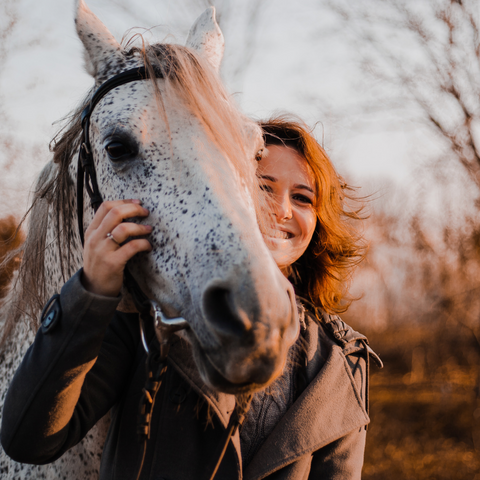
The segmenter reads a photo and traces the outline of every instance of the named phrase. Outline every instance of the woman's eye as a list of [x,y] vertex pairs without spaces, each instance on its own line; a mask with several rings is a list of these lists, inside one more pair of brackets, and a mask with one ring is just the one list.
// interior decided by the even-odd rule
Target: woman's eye
[[304,195],[298,194],[297,194],[293,196],[293,199],[301,203],[313,205],[313,200],[308,197]]
[[273,191],[272,187],[269,186],[264,184],[261,184],[260,187],[260,189],[268,193],[273,193]]
[[131,155],[131,151],[129,147],[120,142],[110,142],[105,148],[106,151],[111,161],[117,161],[127,156]]
[[255,159],[257,162],[261,160],[263,156],[264,149],[263,148],[259,150],[258,151],[255,156]]

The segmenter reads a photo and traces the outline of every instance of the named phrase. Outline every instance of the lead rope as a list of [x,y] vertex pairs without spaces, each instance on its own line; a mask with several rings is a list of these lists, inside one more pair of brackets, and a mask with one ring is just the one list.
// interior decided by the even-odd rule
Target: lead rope
[[[151,423],[153,411],[157,394],[161,386],[163,378],[167,370],[167,360],[169,347],[168,340],[159,343],[160,350],[154,337],[154,341],[150,342],[147,349],[146,372],[147,380],[143,392],[140,404],[139,419],[139,424],[137,430],[142,447],[141,459],[136,480],[139,480],[143,469],[147,447],[147,443],[150,437]],[[226,452],[229,443],[239,427],[243,424],[247,412],[250,406],[253,395],[249,394],[240,405],[237,403],[234,411],[231,416],[222,440],[214,458],[217,458],[211,473],[207,478],[210,480],[214,480]],[[145,317],[150,314],[141,314],[142,319],[141,324],[143,329],[147,325],[152,325],[153,322],[144,323]],[[143,330],[141,333],[145,346],[147,336]]]
[[236,405],[235,409],[231,416],[225,432],[224,437],[217,451],[218,452],[218,458],[211,474],[208,478],[208,480],[214,480],[227,449],[230,440],[235,434],[238,428],[240,428],[244,421],[252,400],[253,396],[254,395],[250,394],[246,397],[244,405]]
[[[143,469],[147,447],[147,443],[150,438],[151,422],[153,411],[157,394],[160,389],[164,376],[167,370],[167,359],[168,349],[164,349],[162,354],[158,347],[154,337],[148,348],[148,352],[145,365],[146,369],[146,382],[141,399],[139,407],[139,411],[137,431],[139,437],[139,441],[142,443],[141,458],[136,479],[139,480]],[[140,333],[144,336],[144,331]]]

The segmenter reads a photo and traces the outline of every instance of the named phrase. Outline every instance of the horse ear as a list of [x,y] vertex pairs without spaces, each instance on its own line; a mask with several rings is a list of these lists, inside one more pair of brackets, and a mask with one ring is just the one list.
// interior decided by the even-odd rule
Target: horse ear
[[215,18],[215,8],[211,6],[198,18],[190,30],[186,43],[186,46],[198,51],[202,55],[208,59],[218,73],[223,56],[224,50],[224,38],[221,30]]
[[78,35],[85,48],[86,70],[94,77],[99,84],[105,81],[107,76],[107,71],[111,70],[117,62],[113,59],[117,56],[119,63],[123,63],[123,58],[121,52],[121,47],[106,27],[93,13],[88,7],[83,0],[76,0],[76,13],[75,22]]

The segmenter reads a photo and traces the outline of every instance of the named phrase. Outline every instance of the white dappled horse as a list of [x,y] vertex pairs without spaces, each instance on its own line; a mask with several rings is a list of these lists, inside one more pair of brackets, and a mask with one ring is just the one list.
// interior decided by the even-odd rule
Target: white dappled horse
[[[292,290],[277,268],[263,241],[257,222],[258,186],[255,174],[257,157],[263,143],[259,128],[239,112],[225,92],[217,75],[223,52],[223,36],[215,20],[213,8],[208,9],[192,27],[186,46],[159,44],[123,48],[84,3],[78,0],[75,26],[86,51],[87,68],[94,78],[96,88],[115,75],[142,66],[162,70],[164,78],[131,82],[110,90],[95,108],[91,116],[90,136],[99,188],[104,200],[139,198],[151,213],[146,221],[154,227],[150,239],[154,251],[136,256],[129,264],[129,268],[148,297],[156,300],[166,312],[182,315],[191,327],[183,333],[192,346],[197,366],[205,381],[218,390],[234,393],[267,384],[281,372],[288,348],[297,335]],[[18,281],[9,298],[10,309],[2,313],[1,326],[8,335],[1,353],[2,405],[9,380],[33,338],[35,321],[29,323],[21,312],[29,312],[38,320],[41,306],[82,264],[82,249],[77,226],[75,188],[77,169],[76,155],[81,131],[80,108],[57,140],[53,161],[46,166],[38,180],[27,240]],[[15,464],[2,453],[0,460],[1,479],[44,478],[92,479],[98,476],[100,454],[106,431],[106,421],[96,426],[85,440],[50,466],[32,466]],[[84,221],[87,226],[94,216],[85,193]],[[81,107],[89,103],[90,95]]]

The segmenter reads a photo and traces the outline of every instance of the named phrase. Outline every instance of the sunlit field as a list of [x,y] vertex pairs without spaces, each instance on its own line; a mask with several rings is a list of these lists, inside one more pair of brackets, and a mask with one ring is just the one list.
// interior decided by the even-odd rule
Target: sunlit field
[[453,324],[447,325],[404,326],[404,328],[369,334],[370,342],[381,356],[386,366],[381,372],[372,364],[370,388],[370,413],[372,422],[368,431],[363,479],[442,480],[480,480],[480,401],[479,392],[480,356],[476,342],[468,330]]

